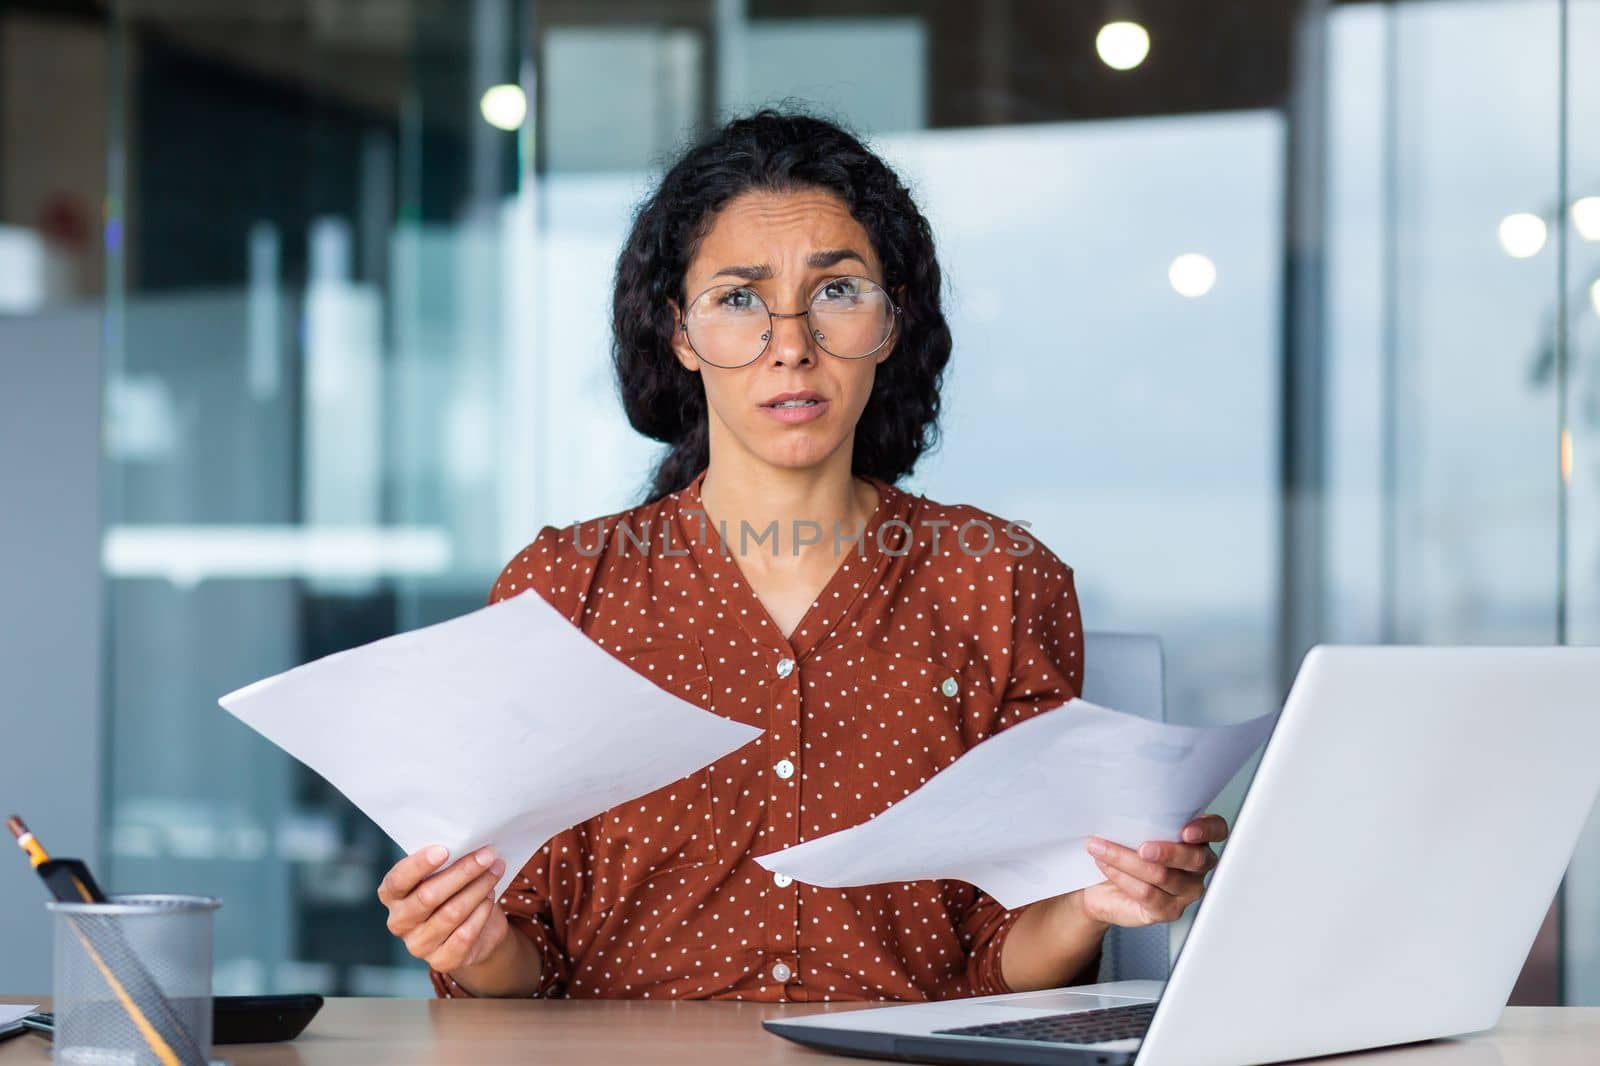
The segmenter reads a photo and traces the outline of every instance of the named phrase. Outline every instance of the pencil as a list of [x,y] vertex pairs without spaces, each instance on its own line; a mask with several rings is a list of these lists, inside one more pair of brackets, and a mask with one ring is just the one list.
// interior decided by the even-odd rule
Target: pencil
[[75,859],[53,860],[20,818],[14,815],[7,819],[7,826],[16,838],[19,845],[28,856],[31,864],[59,901],[105,902],[105,897],[84,863]]
[[37,868],[49,860],[48,854],[18,816],[13,815],[7,818],[8,829],[12,832],[24,852],[28,854],[32,867]]
[[[17,815],[7,818],[7,825],[23,851],[59,900],[73,902],[69,891],[79,896],[82,902],[104,902],[105,898],[83,864],[75,860],[51,860],[46,850]],[[133,1023],[163,1066],[185,1066],[185,1062],[158,1030],[92,944],[74,917],[69,914],[66,918],[82,946]],[[173,1027],[189,1054],[186,1061],[203,1065],[207,1060],[193,1047],[193,1041],[154,982],[129,950],[128,955],[136,985],[148,1005],[161,1008],[167,1022]],[[51,869],[66,875],[72,888],[65,890],[60,877],[48,876]],[[114,927],[108,933],[119,935]]]

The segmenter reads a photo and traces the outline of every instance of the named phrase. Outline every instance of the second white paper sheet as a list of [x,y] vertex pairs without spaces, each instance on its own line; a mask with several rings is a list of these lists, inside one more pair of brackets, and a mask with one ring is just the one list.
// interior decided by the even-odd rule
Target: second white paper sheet
[[766,869],[820,887],[845,887],[925,879],[957,879],[979,886],[1009,910],[1104,880],[1085,848],[1087,837],[1094,834],[1134,848],[1146,840],[1174,840],[1182,825],[1208,805],[1270,733],[1278,712],[1221,728],[1167,725],[1074,699],[998,733],[972,748],[905,798],[862,824],[755,858]]
[[748,743],[763,731],[709,712],[664,690],[601,648],[532,590],[451,620],[340,652],[239,689],[219,699],[222,706],[332,783],[408,853],[433,843],[449,847],[452,860],[480,846],[491,845],[508,864],[497,889],[502,893],[533,853],[558,832],[685,776]]

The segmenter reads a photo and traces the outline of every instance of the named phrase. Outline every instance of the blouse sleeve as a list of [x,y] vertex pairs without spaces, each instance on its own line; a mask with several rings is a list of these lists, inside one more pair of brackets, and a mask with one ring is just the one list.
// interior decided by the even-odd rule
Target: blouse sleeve
[[488,603],[492,604],[533,589],[575,625],[579,625],[584,607],[598,572],[598,555],[603,546],[604,526],[591,526],[587,523],[577,523],[564,527],[544,526],[531,544],[506,564],[491,590]]
[[[541,957],[541,978],[534,997],[564,997],[572,966],[553,918],[550,897],[550,848],[548,844],[525,864],[499,901],[514,934],[526,936]],[[571,558],[561,550],[561,532],[546,525],[532,544],[504,567],[487,600],[492,604],[533,589],[572,619],[591,574],[586,574],[585,560]],[[473,997],[472,993],[449,975],[429,968],[430,979],[437,995],[442,998]]]
[[[1084,640],[1073,572],[1046,552],[1046,563],[1034,571],[1044,576],[1037,589],[1019,581],[1011,644],[1013,651],[1006,690],[996,717],[995,733],[1082,694]],[[1004,980],[1000,962],[1004,944],[1023,908],[1008,910],[981,890],[961,921],[961,939],[970,945],[967,972],[972,996],[1003,994],[1014,991]],[[1101,952],[1097,951],[1082,970],[1066,984],[1093,983],[1098,972]]]

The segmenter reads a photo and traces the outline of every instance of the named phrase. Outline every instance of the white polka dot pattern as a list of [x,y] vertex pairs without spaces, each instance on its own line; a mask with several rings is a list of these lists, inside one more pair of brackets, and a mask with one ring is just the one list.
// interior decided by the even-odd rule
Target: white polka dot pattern
[[[660,685],[709,711],[766,729],[758,740],[694,774],[561,833],[531,858],[500,901],[515,930],[531,939],[545,960],[542,996],[737,999],[770,1001],[921,1000],[1009,992],[999,970],[1000,950],[1017,916],[963,881],[927,881],[827,890],[772,877],[751,858],[873,818],[982,739],[1081,692],[1083,645],[1073,573],[1052,551],[1002,537],[993,551],[974,556],[960,550],[953,533],[975,518],[1001,531],[1005,521],[971,506],[940,504],[868,477],[880,496],[858,547],[847,543],[839,567],[790,635],[779,631],[717,535],[697,514],[704,470],[684,490],[625,512],[559,529],[548,526],[500,574],[490,601],[535,589],[605,649]],[[470,995],[446,973],[430,973],[440,996]]]

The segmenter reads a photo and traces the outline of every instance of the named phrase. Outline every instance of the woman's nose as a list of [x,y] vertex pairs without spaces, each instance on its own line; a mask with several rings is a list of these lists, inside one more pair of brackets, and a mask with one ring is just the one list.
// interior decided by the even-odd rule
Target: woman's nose
[[815,342],[810,331],[809,319],[804,314],[792,317],[772,317],[772,334],[767,351],[768,357],[780,363],[793,365],[816,360]]

